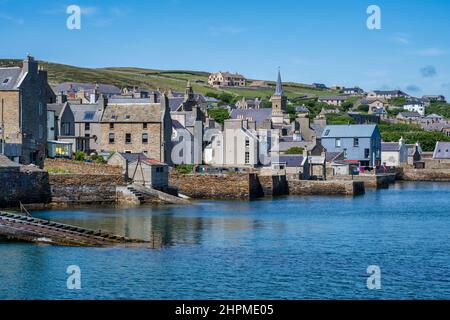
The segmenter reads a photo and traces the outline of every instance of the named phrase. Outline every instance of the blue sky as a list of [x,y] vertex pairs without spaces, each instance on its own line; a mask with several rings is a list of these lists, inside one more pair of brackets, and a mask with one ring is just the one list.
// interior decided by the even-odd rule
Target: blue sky
[[[38,59],[87,67],[128,66],[163,69],[187,69],[207,71],[227,70],[240,72],[249,78],[262,79],[275,79],[277,67],[281,67],[283,80],[306,83],[319,82],[329,85],[338,84],[349,86],[358,85],[366,89],[402,89],[414,95],[433,94],[444,94],[450,97],[450,0],[372,0],[309,1],[289,0],[182,0],[120,1],[116,0],[102,1],[75,0],[71,1],[0,0],[0,58],[22,58],[29,52]],[[381,8],[382,30],[370,30],[366,27],[367,7],[373,3]],[[68,30],[66,9],[71,3],[82,7],[81,30]]]

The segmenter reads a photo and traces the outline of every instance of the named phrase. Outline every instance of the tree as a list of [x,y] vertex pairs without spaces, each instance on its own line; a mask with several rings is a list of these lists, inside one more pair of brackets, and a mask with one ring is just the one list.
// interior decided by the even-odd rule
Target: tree
[[230,117],[229,113],[227,109],[221,108],[215,107],[217,108],[209,109],[208,111],[208,115],[217,122],[221,124],[223,124],[225,120],[229,119]]
[[357,110],[361,112],[368,112],[370,107],[368,106],[370,105],[363,104],[359,106],[358,106]]
[[341,108],[343,111],[347,111],[351,109],[351,107],[352,109],[354,105],[353,103],[349,101],[346,101],[342,103]]

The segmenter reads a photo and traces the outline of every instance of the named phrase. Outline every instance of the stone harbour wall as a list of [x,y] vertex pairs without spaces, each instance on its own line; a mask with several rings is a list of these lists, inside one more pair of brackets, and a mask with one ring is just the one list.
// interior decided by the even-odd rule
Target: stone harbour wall
[[259,176],[259,181],[261,185],[262,190],[265,196],[279,196],[286,195],[289,193],[289,189],[287,180],[285,175],[268,175],[270,176],[264,175],[266,176]]
[[116,203],[117,199],[116,188],[122,186],[127,186],[123,176],[124,175],[78,174],[49,174],[49,183],[51,195],[51,203],[62,205],[81,204]]
[[261,196],[262,192],[257,175],[252,173],[215,175],[203,174],[190,174],[184,175],[172,172],[169,177],[169,185],[176,187],[180,193],[195,199],[252,199]]
[[24,204],[45,203],[50,202],[51,196],[48,181],[48,173],[38,169],[4,169],[0,168],[0,208],[19,207],[20,202]]
[[427,181],[446,182],[450,182],[450,169],[415,169],[403,168],[398,175],[398,180],[411,181]]
[[289,195],[341,195],[354,196],[361,195],[365,193],[365,187],[364,182],[358,181],[322,181],[300,180],[289,180]]

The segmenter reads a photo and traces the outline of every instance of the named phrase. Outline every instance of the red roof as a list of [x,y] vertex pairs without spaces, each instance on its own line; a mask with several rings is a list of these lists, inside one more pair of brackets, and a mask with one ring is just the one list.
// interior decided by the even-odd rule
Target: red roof
[[163,163],[153,158],[148,158],[140,161],[145,162],[151,165],[163,165]]

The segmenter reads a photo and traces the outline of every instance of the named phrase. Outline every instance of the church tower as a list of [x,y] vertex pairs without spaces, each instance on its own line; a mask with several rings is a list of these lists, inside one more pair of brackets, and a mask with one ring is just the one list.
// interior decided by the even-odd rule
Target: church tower
[[276,89],[274,94],[271,98],[272,106],[272,122],[278,124],[283,123],[284,119],[284,115],[287,110],[287,97],[283,95],[283,89],[281,77],[280,70],[278,70],[278,76],[276,85]]

